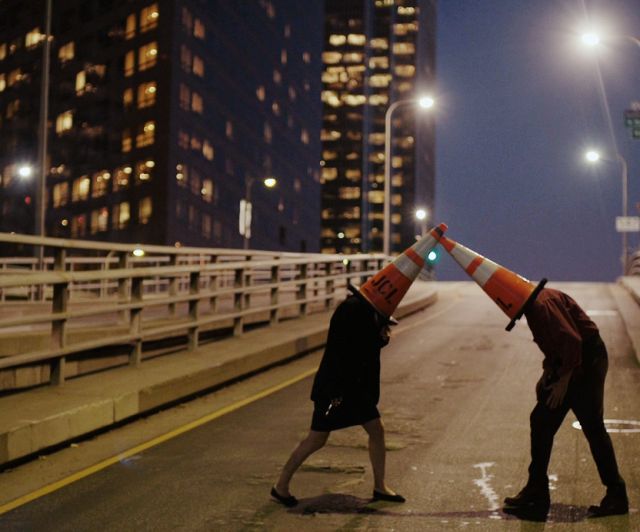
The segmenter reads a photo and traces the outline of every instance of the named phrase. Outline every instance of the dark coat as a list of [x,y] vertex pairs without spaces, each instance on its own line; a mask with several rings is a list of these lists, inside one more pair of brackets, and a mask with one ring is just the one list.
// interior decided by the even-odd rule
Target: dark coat
[[359,296],[352,295],[339,304],[331,319],[325,351],[313,384],[311,395],[312,401],[325,401],[342,397],[346,403],[349,399],[375,406],[379,400],[380,386],[380,350],[385,344],[380,335],[381,326],[373,308]]

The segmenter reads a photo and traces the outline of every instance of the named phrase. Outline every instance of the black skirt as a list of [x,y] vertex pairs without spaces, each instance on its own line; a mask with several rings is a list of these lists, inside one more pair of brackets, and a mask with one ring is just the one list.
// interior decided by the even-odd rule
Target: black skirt
[[362,425],[372,420],[381,417],[375,404],[346,399],[339,406],[331,408],[328,415],[325,415],[331,401],[326,400],[314,401],[314,408],[311,426],[311,430],[323,432],[328,432],[352,426]]

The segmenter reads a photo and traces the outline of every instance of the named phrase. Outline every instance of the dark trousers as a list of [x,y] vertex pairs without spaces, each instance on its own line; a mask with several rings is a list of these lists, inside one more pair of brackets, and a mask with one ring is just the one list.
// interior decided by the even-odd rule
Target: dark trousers
[[611,439],[605,428],[603,420],[603,404],[604,384],[608,366],[608,360],[606,348],[600,337],[597,335],[583,345],[583,360],[581,366],[574,370],[563,403],[555,409],[549,409],[545,403],[547,396],[544,390],[538,389],[538,401],[530,415],[531,437],[531,463],[529,467],[529,484],[546,488],[548,484],[547,473],[554,437],[569,410],[573,411],[578,420],[587,439],[602,482],[607,488],[625,485],[619,473]]

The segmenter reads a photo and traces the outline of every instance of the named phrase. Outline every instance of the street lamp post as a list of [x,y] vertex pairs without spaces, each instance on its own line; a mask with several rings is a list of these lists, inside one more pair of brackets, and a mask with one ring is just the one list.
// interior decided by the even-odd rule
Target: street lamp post
[[393,102],[386,111],[385,116],[385,156],[384,179],[384,201],[383,224],[383,252],[385,256],[389,256],[390,252],[390,220],[391,186],[391,134],[392,126],[391,121],[393,112],[400,106],[418,103],[423,109],[431,108],[434,104],[434,100],[430,97],[416,98],[404,99]]
[[[616,152],[616,159],[620,164],[622,168],[621,180],[622,184],[622,215],[625,219],[628,215],[628,166],[626,161],[623,156]],[[628,239],[626,231],[621,231],[622,235],[622,254],[621,258],[623,273],[626,276],[628,264]],[[586,159],[591,163],[595,163],[602,159],[597,151],[591,150],[585,154]],[[603,159],[601,160],[610,161],[607,159]]]
[[[255,178],[248,175],[245,179],[245,193],[240,205],[240,225],[241,233],[244,238],[243,245],[243,249],[249,249],[249,245],[251,236],[251,222],[252,212],[251,193]],[[273,188],[277,183],[277,179],[273,177],[268,177],[263,180],[264,187]]]

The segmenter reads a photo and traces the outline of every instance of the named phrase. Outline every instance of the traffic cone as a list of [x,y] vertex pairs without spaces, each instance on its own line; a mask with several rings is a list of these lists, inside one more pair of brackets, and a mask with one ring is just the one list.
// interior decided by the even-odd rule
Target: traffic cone
[[436,245],[448,227],[442,222],[439,226],[435,227],[393,261],[368,280],[358,289],[349,284],[348,287],[353,293],[362,297],[380,314],[385,318],[391,320],[393,313],[413,282],[417,277],[424,266],[427,255]]
[[452,257],[463,269],[489,296],[511,320],[505,330],[510,331],[522,316],[528,304],[534,300],[547,282],[546,278],[541,279],[537,286],[528,280],[471,250],[455,241],[443,236],[440,240],[441,244]]

